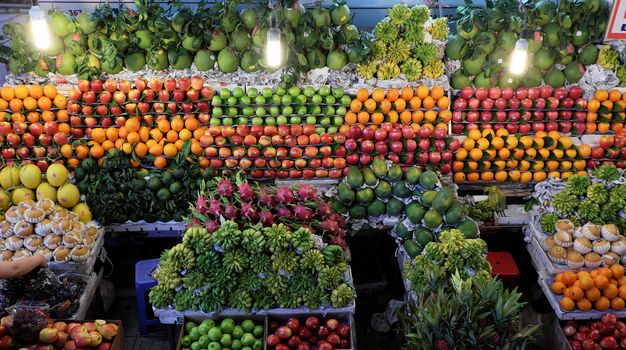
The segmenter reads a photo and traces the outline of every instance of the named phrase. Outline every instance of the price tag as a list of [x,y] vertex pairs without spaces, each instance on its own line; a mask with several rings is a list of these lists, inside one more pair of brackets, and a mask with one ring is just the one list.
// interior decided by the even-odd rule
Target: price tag
[[79,9],[70,9],[66,11],[68,14],[69,15],[75,17],[81,14],[83,10]]

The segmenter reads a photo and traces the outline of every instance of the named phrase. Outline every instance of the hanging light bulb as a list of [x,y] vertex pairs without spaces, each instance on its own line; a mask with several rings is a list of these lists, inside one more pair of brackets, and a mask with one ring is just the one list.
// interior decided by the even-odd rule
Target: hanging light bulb
[[281,42],[281,35],[279,30],[277,27],[277,20],[275,15],[272,15],[270,22],[270,28],[267,33],[267,41],[265,51],[265,56],[267,65],[272,68],[276,68],[280,67],[283,63],[283,48]]
[[520,38],[516,43],[513,53],[512,53],[509,65],[509,70],[512,74],[516,75],[520,75],[524,73],[526,69],[527,64],[528,46],[528,42],[525,38]]
[[37,5],[33,5],[29,11],[30,22],[31,32],[33,39],[34,44],[37,49],[42,50],[49,48],[51,39],[46,13]]

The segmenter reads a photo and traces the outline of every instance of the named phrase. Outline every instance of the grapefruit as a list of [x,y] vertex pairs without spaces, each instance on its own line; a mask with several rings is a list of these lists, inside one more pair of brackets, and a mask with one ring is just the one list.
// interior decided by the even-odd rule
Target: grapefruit
[[92,220],[92,214],[87,204],[83,203],[79,203],[71,210],[74,212],[78,215],[79,219],[82,223],[86,224]]
[[0,189],[0,209],[4,210],[8,209],[11,205],[11,198],[9,194],[5,191]]
[[24,187],[19,187],[12,191],[12,199],[13,205],[17,205],[21,202],[25,201],[26,200],[35,200],[35,196],[32,190],[29,189]]
[[47,198],[52,200],[56,202],[57,198],[57,189],[49,183],[45,182],[43,182],[37,187],[36,192],[36,197],[38,201],[42,198]]
[[57,190],[57,200],[60,205],[66,208],[71,208],[75,206],[78,202],[80,198],[80,193],[78,189],[75,185],[71,184],[65,184]]
[[59,187],[66,182],[68,177],[68,173],[67,169],[63,165],[55,163],[49,166],[46,172],[46,179],[49,184],[55,187]]
[[8,190],[13,187],[20,185],[19,170],[16,166],[10,166],[6,167],[0,171],[0,184],[4,190]]
[[19,178],[22,185],[29,189],[34,189],[38,187],[41,182],[42,176],[41,170],[36,165],[32,164],[28,164],[23,166],[22,166],[19,172]]

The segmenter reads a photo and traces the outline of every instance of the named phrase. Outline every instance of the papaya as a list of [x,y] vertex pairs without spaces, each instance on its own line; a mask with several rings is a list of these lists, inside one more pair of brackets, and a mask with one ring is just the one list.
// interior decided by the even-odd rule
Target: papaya
[[447,224],[452,226],[458,224],[463,218],[465,213],[464,206],[459,202],[455,200],[448,209],[444,215],[444,218]]
[[413,233],[415,241],[419,244],[419,245],[424,246],[428,243],[433,241],[433,235],[431,231],[427,229],[422,227],[418,227]]
[[365,189],[359,189],[356,194],[356,199],[358,203],[364,204],[368,204],[374,200],[374,192],[372,189],[368,188],[363,188]]
[[392,198],[387,202],[386,207],[386,213],[392,216],[398,216],[402,214],[404,209],[404,204],[396,198]]
[[478,236],[478,226],[474,220],[468,217],[462,221],[458,224],[456,228],[463,233],[464,237],[470,239],[477,238]]
[[392,193],[392,188],[388,181],[382,180],[380,180],[375,190],[375,195],[379,198],[390,198]]
[[377,177],[376,176],[373,171],[369,168],[364,168],[362,171],[363,178],[366,185],[372,187],[376,185],[378,181]]
[[410,184],[413,185],[417,184],[422,173],[421,169],[417,167],[409,167],[405,173],[405,181]]
[[406,207],[406,212],[407,218],[411,223],[416,224],[420,223],[424,216],[427,211],[428,210],[418,203],[414,202],[413,202]]
[[432,191],[428,191],[424,192],[420,198],[420,202],[423,206],[427,207],[431,207],[434,200],[437,195],[437,193],[438,192],[430,190]]
[[373,217],[377,217],[384,214],[385,212],[386,207],[385,203],[377,199],[373,201],[367,206],[367,212],[368,216]]
[[406,251],[410,258],[414,258],[419,255],[420,255],[423,249],[424,248],[417,243],[411,240],[407,240],[404,244],[405,251]]
[[392,192],[395,197],[400,198],[407,198],[412,195],[411,194],[411,190],[406,186],[404,182],[401,181],[396,183],[393,187]]
[[436,196],[432,203],[432,207],[437,210],[440,214],[444,214],[451,205],[454,199],[454,191],[451,187],[447,187],[439,191]]
[[360,205],[354,205],[356,206],[352,206],[349,210],[349,214],[350,218],[355,220],[364,219],[367,217],[367,210],[364,206]]
[[387,173],[387,166],[386,162],[382,159],[378,158],[374,158],[372,162],[372,169],[375,175],[379,178],[384,178]]
[[430,190],[434,189],[438,182],[438,180],[437,175],[433,172],[429,170],[421,174],[419,178],[419,184],[422,188],[426,190]]
[[412,231],[408,229],[404,223],[403,222],[399,222],[395,227],[395,232],[397,236],[403,239],[407,239],[411,237],[412,235]]
[[423,222],[423,223],[425,227],[433,229],[439,227],[443,222],[443,220],[440,214],[433,208],[432,208],[424,215]]
[[346,177],[348,185],[353,189],[356,189],[361,188],[364,182],[364,179],[362,174],[357,167],[351,167],[348,172]]
[[338,186],[338,196],[340,201],[344,204],[350,204],[355,198],[355,193],[348,185],[343,182],[341,182]]
[[393,164],[395,165],[392,165],[387,173],[387,179],[391,182],[396,182],[401,180],[402,178],[402,171],[401,167],[397,164]]

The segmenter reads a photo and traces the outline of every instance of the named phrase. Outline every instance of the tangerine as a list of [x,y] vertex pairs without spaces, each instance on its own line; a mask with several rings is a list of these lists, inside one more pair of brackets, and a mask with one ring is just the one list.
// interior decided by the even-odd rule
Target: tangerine
[[362,102],[363,102],[369,98],[369,94],[368,90],[364,88],[360,88],[359,90],[358,88],[356,95],[356,99]]
[[617,297],[611,300],[611,308],[614,310],[619,311],[623,309],[624,309],[625,305],[624,299],[620,298],[621,297]]
[[43,96],[43,88],[38,84],[33,84],[28,87],[30,97],[37,99]]
[[584,298],[576,302],[576,307],[582,311],[587,311],[591,309],[592,308],[592,304],[588,299]]
[[595,309],[600,310],[598,311],[603,311],[607,310],[610,306],[610,301],[607,297],[603,296],[596,301],[595,301],[594,305]]
[[47,98],[52,99],[58,94],[57,89],[54,85],[48,84],[46,84],[43,89],[44,94]]
[[375,88],[372,92],[371,97],[372,100],[376,102],[380,102],[381,101],[385,98],[385,94],[383,90],[379,88]]
[[564,311],[571,311],[575,308],[575,304],[573,300],[571,298],[565,297],[561,299],[559,303],[561,307]]
[[585,291],[585,297],[591,301],[594,302],[598,300],[601,296],[601,292],[598,288],[594,287],[590,289]]

